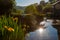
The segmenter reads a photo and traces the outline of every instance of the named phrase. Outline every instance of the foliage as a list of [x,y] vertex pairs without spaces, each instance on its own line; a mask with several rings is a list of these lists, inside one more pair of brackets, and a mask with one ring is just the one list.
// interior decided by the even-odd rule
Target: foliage
[[40,13],[42,11],[42,7],[43,6],[39,5],[36,7],[38,12]]
[[[15,9],[16,4],[15,6],[15,0],[0,0],[0,16],[1,14],[0,19],[0,40],[24,40],[24,33],[20,22],[20,25],[18,25],[18,17],[14,17],[16,18],[9,16],[9,14],[14,13],[16,13],[16,16],[18,14],[19,15],[24,11],[20,10],[15,10],[16,8]],[[4,15],[4,16],[3,17],[3,15]],[[7,16],[8,16],[8,17],[7,18]]]
[[13,9],[13,12],[12,10],[11,15],[14,15],[19,16],[24,13],[24,10],[16,9],[17,8]]
[[0,0],[0,15],[4,15],[4,14],[8,15],[10,12],[11,14],[11,12],[14,8],[15,4],[15,0]]
[[51,4],[52,3],[54,3],[58,0],[49,0]]
[[49,3],[48,3],[43,7],[43,11],[46,12],[51,12],[52,10],[52,5]]
[[33,5],[27,6],[25,10],[25,13],[30,14],[38,14],[37,9],[36,11],[36,7],[33,3]]
[[41,4],[42,5],[38,4],[40,5],[34,5],[34,4],[27,6],[25,10],[25,14],[32,14],[30,15],[25,15],[23,19],[24,23],[23,21],[24,24],[29,26],[29,30],[26,31],[32,31],[33,28],[33,31],[36,26],[36,23],[38,25],[43,18],[46,17],[50,17],[50,14],[47,14],[47,12],[52,12],[52,6],[50,2],[46,2],[48,3],[45,3],[45,5]]
[[9,17],[3,16],[1,17],[0,18],[0,33],[1,31],[0,35],[1,33],[0,37],[2,34],[1,40],[24,40],[24,33],[21,28],[21,25],[18,26],[17,21],[18,23],[18,18]]

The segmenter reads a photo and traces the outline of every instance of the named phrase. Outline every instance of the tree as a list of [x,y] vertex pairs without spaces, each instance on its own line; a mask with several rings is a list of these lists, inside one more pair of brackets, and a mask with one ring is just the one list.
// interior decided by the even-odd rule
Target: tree
[[28,14],[37,14],[38,13],[36,9],[36,5],[32,4],[34,5],[31,5],[27,7],[26,6],[25,13]]
[[49,3],[47,3],[43,8],[42,10],[45,12],[51,12],[52,10],[52,5]]
[[15,0],[0,0],[0,15],[7,14],[5,15],[9,15],[9,12],[10,14],[13,9],[15,5]]
[[25,12],[22,10],[14,9],[11,14],[12,15],[18,15],[16,16],[20,15],[19,16],[23,13]]
[[49,0],[50,3],[54,3],[58,0]]

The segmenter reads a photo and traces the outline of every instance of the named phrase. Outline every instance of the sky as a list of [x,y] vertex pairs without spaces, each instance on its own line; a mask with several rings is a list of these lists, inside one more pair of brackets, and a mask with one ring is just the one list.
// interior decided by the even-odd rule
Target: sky
[[[37,3],[39,4],[41,0],[16,0],[16,5],[19,6],[27,6],[32,4]],[[45,0],[46,3],[48,0]]]

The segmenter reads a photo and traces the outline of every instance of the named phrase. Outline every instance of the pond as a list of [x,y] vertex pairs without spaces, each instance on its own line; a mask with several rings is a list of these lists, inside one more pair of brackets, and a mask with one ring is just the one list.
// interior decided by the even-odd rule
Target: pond
[[57,29],[53,28],[52,23],[52,22],[48,20],[49,21],[43,21],[39,24],[46,24],[43,26],[47,28],[43,29],[45,28],[40,28],[36,30],[33,32],[28,33],[25,38],[27,40],[58,40],[58,36]]

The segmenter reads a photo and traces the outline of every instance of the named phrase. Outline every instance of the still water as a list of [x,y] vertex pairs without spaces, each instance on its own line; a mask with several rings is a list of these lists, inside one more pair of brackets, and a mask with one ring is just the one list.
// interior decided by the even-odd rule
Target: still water
[[39,24],[46,24],[43,26],[47,28],[44,29],[40,28],[36,30],[33,32],[28,33],[28,35],[26,35],[25,39],[28,40],[58,40],[58,38],[57,29],[53,28],[52,23],[51,21],[46,21],[48,22],[45,21],[43,21]]

